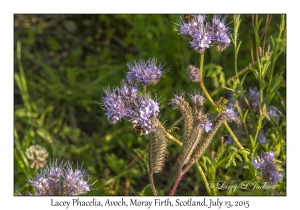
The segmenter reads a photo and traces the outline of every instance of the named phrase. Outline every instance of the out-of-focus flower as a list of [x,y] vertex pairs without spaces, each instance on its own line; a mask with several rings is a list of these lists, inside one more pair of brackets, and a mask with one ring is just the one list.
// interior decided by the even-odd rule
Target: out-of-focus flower
[[261,144],[267,143],[266,142],[267,140],[264,134],[263,130],[260,130],[258,133],[258,139]]
[[74,170],[72,169],[72,165],[69,161],[64,163],[62,162],[58,166],[56,161],[47,166],[34,176],[36,177],[28,179],[30,184],[36,188],[39,196],[74,196],[84,194],[90,191],[90,186],[93,185],[88,183],[89,177],[86,171],[82,169],[82,167],[78,168],[78,167]]
[[31,169],[32,168],[39,168],[44,167],[47,161],[46,160],[48,156],[48,154],[47,150],[43,147],[39,145],[33,145],[28,148],[27,148],[25,153],[30,162]]
[[249,94],[247,96],[248,101],[250,106],[251,106],[254,111],[257,111],[259,107],[260,100],[259,97],[260,99],[260,94],[257,88],[255,86],[254,88],[250,88]]
[[274,152],[265,152],[260,158],[254,159],[252,160],[252,164],[255,169],[260,169],[262,173],[262,178],[264,181],[268,181],[276,183],[278,183],[283,176],[284,175],[283,173],[278,171],[279,166],[275,161],[275,156]]

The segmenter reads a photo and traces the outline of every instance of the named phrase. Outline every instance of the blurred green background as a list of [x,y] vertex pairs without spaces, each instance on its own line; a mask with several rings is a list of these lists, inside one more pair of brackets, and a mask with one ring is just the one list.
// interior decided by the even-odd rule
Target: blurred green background
[[[111,125],[104,116],[105,112],[96,102],[102,102],[105,87],[120,86],[120,81],[125,77],[128,70],[127,63],[140,59],[157,58],[158,62],[165,64],[166,73],[157,85],[147,88],[161,99],[161,122],[165,122],[165,126],[169,127],[182,116],[166,104],[173,94],[183,91],[189,93],[200,88],[198,84],[190,82],[185,74],[188,64],[199,65],[199,54],[193,51],[188,44],[178,33],[178,23],[182,14],[131,15],[127,14],[109,15],[102,14],[74,15],[45,15],[23,15],[19,14],[14,16],[14,70],[15,74],[14,93],[14,137],[15,141],[14,160],[14,192],[18,191],[22,193],[34,192],[27,182],[29,176],[34,176],[37,170],[29,168],[24,151],[31,145],[36,144],[44,146],[49,152],[48,161],[53,159],[84,163],[83,168],[87,169],[91,178],[90,182],[97,181],[87,195],[152,195],[147,172],[147,153],[148,139],[144,136],[135,136],[130,123],[124,120],[115,125]],[[205,84],[209,92],[213,94],[213,99],[217,100],[221,97],[228,98],[230,94],[229,90],[222,89],[228,78],[234,76],[234,54],[233,45],[223,52],[217,52],[213,46],[205,53],[205,64],[208,69],[215,69],[215,74],[206,77]],[[167,194],[172,186],[176,169],[176,162],[180,148],[171,141],[168,146],[169,154],[168,159],[162,172],[154,176],[159,195]],[[250,40],[254,39],[251,15],[243,15],[238,38],[242,43],[238,59],[238,69],[242,70],[251,62],[250,49]],[[207,195],[200,176],[194,167],[183,178],[176,194],[181,195]],[[269,32],[270,36],[277,37],[280,15],[273,15]],[[274,73],[286,71],[285,54],[278,58]],[[244,86],[245,90],[258,85],[253,74],[248,74]],[[225,130],[221,129],[206,154],[217,148],[220,143],[219,138]],[[233,176],[238,167],[232,167],[222,173]],[[217,114],[207,102],[206,112]],[[272,106],[280,105],[280,98],[275,97]],[[172,134],[180,139],[181,130],[176,130]],[[285,101],[285,85],[279,90]],[[232,22],[234,15],[229,15],[227,22]],[[182,129],[182,122],[175,125]],[[272,43],[269,38],[266,43]],[[266,15],[260,15],[261,19]]]

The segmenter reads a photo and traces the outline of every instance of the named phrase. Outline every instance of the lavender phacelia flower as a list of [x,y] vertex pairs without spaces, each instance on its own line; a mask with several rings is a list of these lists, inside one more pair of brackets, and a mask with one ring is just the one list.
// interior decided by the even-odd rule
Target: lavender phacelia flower
[[135,126],[136,130],[140,131],[139,135],[143,135],[148,134],[152,131],[154,127],[153,122],[157,117],[159,113],[159,103],[151,99],[147,99],[143,97],[142,97],[137,100],[136,107],[133,107],[127,116],[132,119],[130,120],[136,124]]
[[105,90],[106,95],[103,99],[103,103],[106,111],[105,115],[106,115],[108,119],[112,124],[116,124],[123,117],[127,114],[128,110],[125,106],[124,99],[118,94],[117,89],[114,89],[112,92],[108,89]]
[[276,164],[275,160],[275,156],[274,152],[265,152],[260,158],[254,159],[252,160],[252,164],[255,169],[260,169],[262,173],[262,179],[265,181],[273,182],[274,183],[278,183],[283,176],[284,175],[283,173],[278,171],[279,166]]
[[261,165],[261,164],[257,159],[253,159],[251,163],[252,163],[252,164],[255,169],[259,169]]
[[162,72],[163,65],[156,66],[156,62],[157,62],[155,58],[146,61],[142,60],[138,62],[134,61],[133,63],[128,63],[128,68],[129,66],[130,71],[128,72],[126,77],[129,83],[139,83],[143,85],[155,85],[159,80],[162,77],[163,71]]
[[208,49],[211,42],[211,38],[209,33],[205,32],[205,30],[202,32],[196,32],[193,37],[192,41],[190,43],[191,46],[196,52],[203,53],[207,47]]
[[228,33],[230,29],[225,22],[228,16],[222,17],[215,14],[212,20],[212,24],[210,24],[205,20],[206,16],[204,15],[187,15],[188,18],[184,18],[179,25],[180,27],[180,33],[185,39],[189,39],[191,47],[196,51],[200,53],[204,53],[205,49],[210,47],[210,44],[214,44],[218,51],[222,51],[226,49],[230,45],[231,41]]
[[201,119],[200,128],[205,130],[207,133],[211,131],[212,129],[212,124],[208,117],[206,115],[202,115]]
[[215,14],[212,20],[212,25],[208,27],[211,35],[211,39],[212,41],[215,45],[217,49],[217,50],[222,51],[226,49],[230,44],[231,41],[228,34],[229,28],[227,27],[225,22],[227,18],[227,16],[226,16],[221,19],[221,17]]
[[28,180],[30,184],[36,188],[39,196],[74,196],[84,194],[90,191],[90,186],[93,185],[88,183],[89,177],[86,171],[81,168],[72,169],[72,163],[68,162],[63,163],[62,161],[58,167],[56,162],[53,163],[46,167],[38,173],[36,174],[35,178],[31,178]]
[[124,99],[126,103],[132,103],[137,100],[138,87],[135,85],[128,85],[124,82],[122,82],[122,86],[119,90],[119,95]]
[[33,145],[28,148],[27,148],[25,153],[30,162],[30,164],[31,168],[36,167],[34,168],[39,168],[44,166],[46,163],[47,162],[46,159],[48,157],[48,153],[46,149],[43,147],[39,145]]
[[192,65],[189,65],[187,69],[188,78],[193,82],[199,82],[200,77],[199,73],[199,69]]
[[221,113],[225,113],[223,114],[225,115],[227,120],[231,121],[235,121],[239,123],[240,121],[240,120],[237,114],[234,110],[233,108],[228,108],[228,107]]

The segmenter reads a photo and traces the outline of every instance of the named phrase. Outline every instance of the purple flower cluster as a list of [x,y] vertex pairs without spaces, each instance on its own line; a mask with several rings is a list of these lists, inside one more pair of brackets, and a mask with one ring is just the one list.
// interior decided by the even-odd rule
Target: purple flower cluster
[[[53,163],[46,167],[39,173],[36,174],[35,178],[31,178],[29,181],[30,184],[36,188],[39,196],[70,196],[79,195],[87,193],[90,189],[91,184],[88,184],[89,178],[86,171],[81,168],[72,169],[72,164],[68,162],[64,163],[62,162],[58,167],[56,163]],[[87,181],[84,181],[85,177],[87,177]]]
[[133,63],[128,63],[128,68],[129,66],[130,71],[128,72],[126,77],[129,83],[139,83],[143,85],[155,85],[159,80],[162,77],[163,71],[162,72],[163,65],[156,66],[156,62],[157,62],[155,58],[146,61],[142,60],[138,62],[134,61]]
[[190,43],[191,47],[196,51],[200,53],[204,52],[206,48],[209,48],[210,44],[215,44],[218,51],[222,51],[226,49],[229,45],[231,41],[228,34],[229,30],[225,22],[227,17],[221,18],[220,16],[216,15],[213,17],[212,24],[207,23],[205,19],[207,17],[204,15],[190,15],[190,18],[187,20],[182,20],[180,24],[180,34],[185,38],[191,40]]
[[278,166],[275,161],[275,157],[274,152],[265,152],[262,156],[262,157],[255,159],[252,160],[252,164],[255,169],[260,169],[262,172],[262,177],[264,181],[268,181],[276,183],[278,183],[283,176],[284,174],[277,171]]
[[150,98],[150,93],[145,96],[138,96],[138,84],[145,85],[153,85],[157,83],[161,77],[163,73],[162,69],[162,65],[157,66],[156,64],[157,60],[153,58],[146,61],[142,60],[138,62],[129,63],[128,66],[130,70],[127,74],[126,78],[130,85],[126,84],[124,80],[121,83],[121,88],[114,88],[112,92],[109,89],[105,90],[106,95],[103,99],[103,104],[106,111],[106,115],[109,121],[114,124],[124,118],[134,123],[135,130],[141,131],[140,134],[148,134],[154,129],[153,122],[157,117],[159,113],[159,104],[155,101]]
[[229,45],[231,41],[229,36],[228,34],[229,28],[227,27],[225,22],[227,18],[227,16],[223,17],[222,19],[217,15],[215,15],[212,20],[212,26],[210,27],[208,27],[210,32],[211,32],[211,38],[215,45],[218,51],[222,51],[226,49]]
[[143,97],[139,97],[136,103],[131,108],[127,116],[133,123],[133,121],[137,123],[137,127],[141,130],[143,135],[149,134],[153,129],[154,128],[153,124],[153,120],[158,116],[159,112],[159,107],[158,102],[155,101],[151,99],[147,99]]

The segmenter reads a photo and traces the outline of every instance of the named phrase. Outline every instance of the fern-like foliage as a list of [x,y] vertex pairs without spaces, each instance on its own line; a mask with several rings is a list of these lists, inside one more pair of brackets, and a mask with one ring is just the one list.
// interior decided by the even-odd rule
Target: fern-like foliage
[[228,160],[228,161],[225,167],[227,168],[228,167],[232,165],[232,163],[235,167],[236,165],[236,158],[240,160],[242,163],[242,155],[249,155],[250,153],[250,151],[248,149],[240,150],[235,146],[234,145],[230,145],[228,148],[229,153]]

